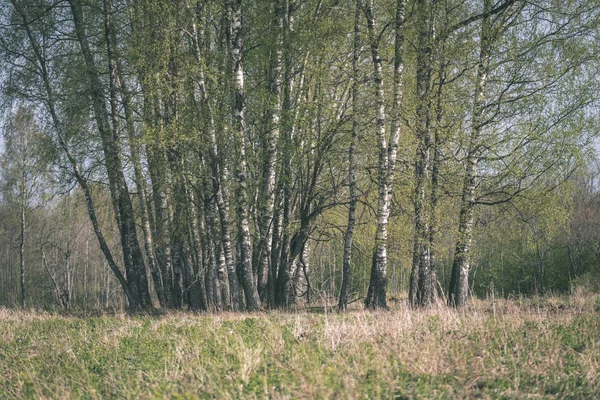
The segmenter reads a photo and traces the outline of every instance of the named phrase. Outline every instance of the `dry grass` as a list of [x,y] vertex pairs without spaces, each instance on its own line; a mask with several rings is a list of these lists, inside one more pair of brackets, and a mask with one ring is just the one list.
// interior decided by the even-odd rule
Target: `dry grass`
[[0,398],[366,398],[595,398],[600,396],[600,298],[580,293],[570,298],[543,298],[519,300],[474,301],[467,310],[457,311],[441,306],[422,311],[409,309],[400,302],[389,312],[354,311],[347,314],[307,312],[203,315],[175,313],[156,318],[119,315],[81,318],[40,313],[0,310]]

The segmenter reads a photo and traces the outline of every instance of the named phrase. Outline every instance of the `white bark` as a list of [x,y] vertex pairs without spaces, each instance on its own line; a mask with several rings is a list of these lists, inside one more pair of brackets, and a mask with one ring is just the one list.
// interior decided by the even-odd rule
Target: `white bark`
[[381,59],[378,46],[378,36],[375,29],[372,0],[363,3],[363,8],[367,21],[368,33],[374,69],[374,79],[376,91],[376,118],[377,140],[379,148],[378,177],[378,195],[377,224],[371,278],[367,298],[365,303],[367,307],[376,308],[387,308],[386,296],[387,284],[387,260],[388,226],[391,200],[393,192],[393,182],[397,156],[397,151],[401,130],[400,115],[403,96],[403,72],[404,68],[403,55],[404,27],[404,14],[405,0],[398,0],[395,24],[394,94],[394,101],[391,113],[390,137],[388,142],[386,135],[386,121],[385,98]]
[[[453,264],[448,303],[456,307],[465,307],[468,295],[468,278],[470,266],[470,253],[472,241],[474,220],[475,192],[476,188],[481,145],[480,140],[483,127],[483,115],[486,99],[486,87],[490,64],[491,48],[493,40],[491,23],[489,16],[482,19],[481,36],[481,43],[474,96],[472,121],[467,156],[467,164],[462,193],[458,235]],[[484,0],[484,10],[490,10],[493,4],[492,0]]]
[[238,233],[241,246],[240,275],[244,289],[247,310],[256,310],[259,306],[259,298],[254,281],[251,262],[251,256],[252,248],[250,238],[247,184],[246,150],[245,137],[245,108],[244,77],[242,59],[242,19],[241,0],[234,0],[232,6],[232,49],[235,101],[234,115],[235,125],[235,137],[237,149],[238,162],[236,174],[238,183],[237,194]]

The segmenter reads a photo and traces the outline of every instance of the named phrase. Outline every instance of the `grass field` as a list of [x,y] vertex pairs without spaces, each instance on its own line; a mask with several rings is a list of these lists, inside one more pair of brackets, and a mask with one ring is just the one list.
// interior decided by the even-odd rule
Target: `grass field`
[[578,296],[569,298],[547,298],[517,301],[475,301],[466,311],[452,311],[443,306],[423,311],[410,310],[400,302],[388,312],[353,311],[346,314],[310,312],[201,315],[177,313],[156,317],[109,315],[84,318],[44,313],[0,310],[0,398],[384,398],[600,398],[600,296]]

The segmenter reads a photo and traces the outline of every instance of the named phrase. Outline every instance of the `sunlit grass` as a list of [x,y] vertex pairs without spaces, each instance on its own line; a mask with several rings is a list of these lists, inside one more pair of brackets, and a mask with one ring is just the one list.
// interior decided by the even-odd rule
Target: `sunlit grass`
[[412,310],[399,301],[389,312],[352,311],[346,314],[306,312],[202,315],[176,313],[155,317],[117,315],[82,318],[41,313],[0,310],[0,398],[381,398],[462,398],[466,397],[503,398],[596,398],[600,393],[600,297],[579,295],[571,298],[542,298],[531,300],[474,301],[467,310],[455,311],[441,305],[424,311]]

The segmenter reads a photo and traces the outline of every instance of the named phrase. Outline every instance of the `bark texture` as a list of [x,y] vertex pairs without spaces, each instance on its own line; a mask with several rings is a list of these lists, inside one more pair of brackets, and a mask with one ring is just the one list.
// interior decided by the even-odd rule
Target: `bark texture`
[[[73,18],[75,33],[78,40],[85,65],[86,71],[96,124],[101,137],[109,183],[110,190],[121,238],[124,262],[129,283],[139,306],[145,309],[152,308],[143,256],[138,243],[135,218],[131,201],[126,184],[121,161],[119,140],[117,127],[114,122],[110,125],[98,69],[97,69],[85,29],[83,9],[80,0],[71,0],[69,3]],[[112,66],[108,66],[112,72]]]
[[353,236],[356,220],[357,189],[356,184],[357,162],[355,156],[359,125],[358,107],[359,85],[359,74],[358,63],[360,55],[360,30],[361,10],[359,0],[356,3],[354,30],[353,55],[352,62],[353,79],[352,86],[352,135],[350,144],[348,150],[348,170],[349,202],[347,229],[345,234],[342,273],[342,281],[340,291],[338,306],[338,311],[346,311],[350,287]]
[[[481,27],[481,41],[474,95],[472,122],[467,151],[466,168],[462,192],[458,234],[452,270],[448,299],[449,306],[462,307],[466,306],[468,294],[468,280],[470,265],[470,254],[473,234],[474,218],[474,209],[476,198],[476,190],[481,143],[480,139],[484,123],[483,115],[486,99],[486,86],[490,63],[492,41],[493,41],[491,22],[489,17],[483,17]],[[485,11],[490,10],[493,4],[491,0],[484,0]]]
[[431,163],[430,100],[430,90],[432,54],[432,43],[431,0],[418,0],[416,7],[418,32],[416,83],[417,98],[416,123],[416,133],[417,147],[415,167],[414,218],[413,260],[410,280],[409,301],[412,306],[428,306],[432,302],[433,280],[430,262],[429,233],[429,211],[427,201],[427,188],[430,177]]
[[237,200],[238,235],[241,248],[241,256],[239,273],[244,290],[247,310],[251,311],[259,308],[260,302],[253,275],[251,259],[252,259],[252,248],[250,236],[249,221],[246,154],[245,133],[245,122],[244,73],[242,61],[242,0],[235,0],[232,4],[232,41],[231,45],[232,51],[235,104],[234,110],[235,132],[238,160],[236,175],[238,183],[236,200]]
[[377,139],[379,150],[378,173],[378,191],[377,224],[375,242],[375,249],[372,262],[371,277],[365,305],[371,308],[387,308],[386,292],[387,288],[387,266],[388,226],[398,145],[401,131],[400,116],[403,94],[403,72],[404,68],[403,53],[404,31],[404,16],[405,0],[398,0],[395,21],[394,88],[394,100],[391,112],[391,124],[389,141],[386,135],[386,121],[385,98],[381,59],[378,44],[379,39],[375,27],[375,22],[373,14],[373,2],[371,0],[363,3],[363,8],[367,21],[368,34],[374,70],[373,74],[376,92],[376,119]]

